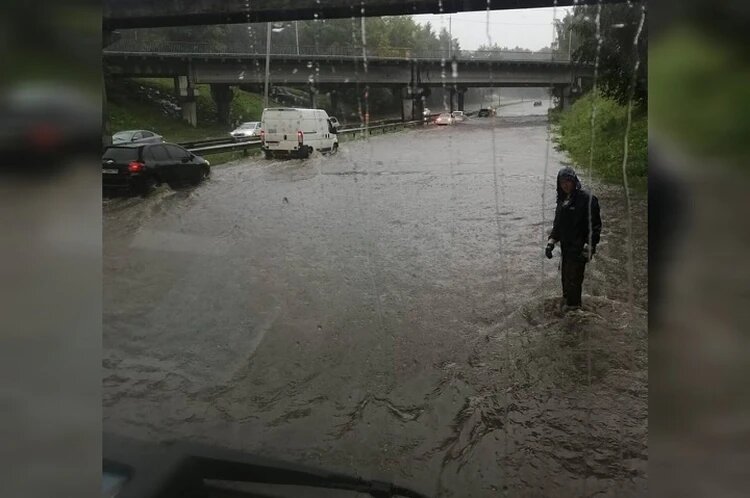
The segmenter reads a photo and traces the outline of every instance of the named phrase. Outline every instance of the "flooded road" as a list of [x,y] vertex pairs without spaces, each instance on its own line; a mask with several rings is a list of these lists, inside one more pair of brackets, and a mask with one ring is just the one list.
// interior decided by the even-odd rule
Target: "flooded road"
[[189,439],[409,485],[431,496],[642,496],[646,491],[647,441],[646,208],[644,195],[633,197],[635,305],[629,309],[625,201],[621,187],[593,184],[602,206],[602,241],[584,283],[584,311],[563,316],[559,312],[559,255],[545,260],[543,250],[553,217],[555,176],[566,157],[548,146],[546,118],[530,102],[506,108],[496,121],[476,118],[452,127],[431,127],[343,143],[337,156],[275,162],[252,158],[214,169],[211,180],[197,188],[175,191],[162,187],[147,198],[104,200],[104,429],[149,440]]

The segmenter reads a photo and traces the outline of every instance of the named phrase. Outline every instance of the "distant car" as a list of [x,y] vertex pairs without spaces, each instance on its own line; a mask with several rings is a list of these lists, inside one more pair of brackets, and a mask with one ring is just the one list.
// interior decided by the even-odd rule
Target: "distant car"
[[449,113],[441,113],[435,120],[435,124],[440,125],[453,125],[455,122],[455,118]]
[[337,118],[334,116],[330,116],[329,119],[328,119],[332,127],[337,130],[339,129],[341,125]]
[[235,141],[243,141],[252,139],[260,136],[261,124],[260,122],[245,122],[235,129],[230,134]]
[[129,143],[139,144],[154,143],[163,143],[164,141],[163,137],[149,130],[127,130],[115,133],[112,138],[112,143],[113,145]]
[[467,118],[463,111],[453,111],[452,113],[453,119],[454,117],[455,122],[461,122],[466,120]]
[[533,102],[533,106],[540,106],[542,105],[542,101],[541,100],[537,100]]
[[102,182],[104,190],[114,190],[127,191],[131,193],[146,194],[154,187],[162,183],[167,183],[172,187],[184,184],[197,185],[210,175],[210,162],[175,144],[164,143],[162,144],[129,144],[113,145],[106,148],[102,158]]
[[483,108],[478,111],[477,116],[478,117],[482,118],[486,117],[490,117],[492,114],[491,110],[486,108]]

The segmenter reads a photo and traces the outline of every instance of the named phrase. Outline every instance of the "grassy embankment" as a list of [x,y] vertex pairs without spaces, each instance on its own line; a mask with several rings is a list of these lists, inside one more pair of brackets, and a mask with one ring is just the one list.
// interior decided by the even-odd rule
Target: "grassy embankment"
[[[625,135],[627,124],[628,107],[601,95],[589,93],[578,100],[569,108],[562,112],[551,111],[551,118],[556,125],[558,133],[555,140],[559,148],[567,152],[576,167],[586,171],[590,166],[597,177],[609,182],[622,184]],[[644,109],[633,107],[628,142],[628,155],[626,169],[629,185],[639,190],[646,189],[648,165],[647,160],[648,126],[647,114]],[[594,135],[593,154],[593,162],[591,161],[592,131]],[[592,106],[595,110],[595,118],[592,130]]]
[[[112,131],[132,129],[147,129],[161,134],[167,141],[176,143],[228,136],[232,128],[217,123],[216,107],[211,96],[209,85],[196,85],[199,93],[196,99],[198,126],[194,127],[183,121],[178,113],[163,102],[177,103],[173,89],[172,79],[141,78],[132,80],[115,80],[108,84],[108,110]],[[235,89],[235,96],[232,102],[230,114],[230,122],[260,120],[263,107],[263,97],[259,95]],[[209,160],[215,165],[242,157],[243,151],[210,155]],[[274,101],[270,105],[278,105]]]

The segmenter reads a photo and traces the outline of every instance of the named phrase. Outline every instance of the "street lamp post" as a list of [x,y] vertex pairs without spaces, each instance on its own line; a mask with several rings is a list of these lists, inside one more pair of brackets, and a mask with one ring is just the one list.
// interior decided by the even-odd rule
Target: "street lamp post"
[[269,98],[269,89],[270,67],[270,57],[271,35],[271,23],[267,21],[267,38],[266,42],[267,46],[266,55],[265,74],[264,95],[264,108],[268,108]]
[[299,46],[299,40],[298,25],[298,21],[295,21],[295,27],[296,43],[297,55],[300,55]]

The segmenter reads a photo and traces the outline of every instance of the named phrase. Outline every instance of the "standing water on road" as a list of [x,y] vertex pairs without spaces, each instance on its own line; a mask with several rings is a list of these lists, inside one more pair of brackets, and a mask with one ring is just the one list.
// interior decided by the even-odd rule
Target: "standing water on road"
[[282,162],[250,158],[214,170],[211,181],[193,190],[158,190],[149,198],[105,201],[104,429],[148,439],[188,439],[345,472],[406,483],[432,496],[572,496],[617,490],[625,497],[645,494],[647,461],[646,198],[632,198],[636,305],[630,313],[625,265],[626,207],[619,188],[582,180],[601,200],[603,225],[602,241],[584,283],[584,310],[566,315],[559,314],[559,258],[545,260],[543,250],[554,213],[555,174],[567,159],[552,148],[546,175],[547,113],[528,102],[503,108],[497,118],[474,118],[455,126],[424,128],[342,144],[338,155]]

